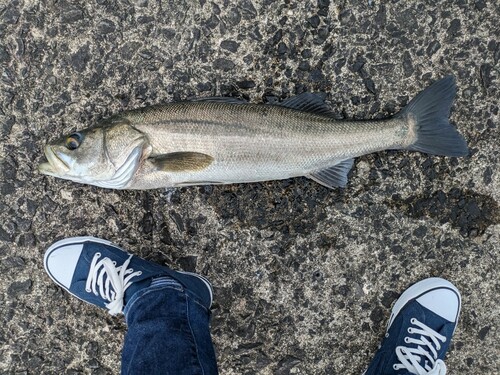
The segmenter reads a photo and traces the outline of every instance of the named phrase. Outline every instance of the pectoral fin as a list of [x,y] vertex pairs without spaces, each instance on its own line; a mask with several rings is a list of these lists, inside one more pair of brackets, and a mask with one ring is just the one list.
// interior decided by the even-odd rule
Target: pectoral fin
[[175,172],[198,171],[202,170],[211,165],[214,160],[212,156],[206,154],[195,152],[173,152],[175,153],[164,154],[148,158],[148,160],[160,170],[168,172]]
[[353,165],[354,159],[349,159],[341,162],[340,163],[328,168],[315,171],[306,176],[306,177],[310,178],[324,186],[329,188],[340,187],[345,187],[348,181],[347,176]]

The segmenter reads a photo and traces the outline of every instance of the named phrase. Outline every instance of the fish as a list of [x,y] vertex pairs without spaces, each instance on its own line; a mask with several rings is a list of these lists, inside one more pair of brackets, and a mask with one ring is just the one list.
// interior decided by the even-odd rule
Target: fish
[[354,158],[367,154],[390,149],[416,151],[426,154],[459,157],[468,155],[467,142],[449,121],[450,111],[457,91],[454,76],[446,76],[418,94],[401,111],[390,117],[379,120],[337,120],[321,95],[313,93],[303,93],[285,100],[278,104],[253,104],[233,98],[215,97],[170,103],[126,111],[102,120],[92,127],[72,133],[46,145],[44,151],[47,161],[38,165],[42,174],[109,189],[152,189],[198,185],[248,183],[305,176],[328,188],[346,187],[349,173],[354,163]]

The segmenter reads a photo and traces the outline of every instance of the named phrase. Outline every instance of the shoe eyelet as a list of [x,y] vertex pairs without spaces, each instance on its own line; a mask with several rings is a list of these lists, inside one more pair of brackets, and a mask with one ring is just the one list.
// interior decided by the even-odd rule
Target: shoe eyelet
[[89,288],[87,288],[85,289],[87,293],[90,293],[91,291],[91,289]]
[[408,333],[412,334],[413,332],[412,328],[409,328],[407,329]]
[[113,265],[116,266],[117,262],[116,261],[112,261]]
[[413,318],[410,320],[411,324],[416,324],[416,320],[417,319]]
[[397,368],[396,364],[394,364],[393,367],[394,370],[398,370],[398,366]]
[[95,257],[99,258],[100,256],[101,258],[101,254],[102,253],[99,252],[95,253]]
[[408,344],[409,342],[409,338],[407,337],[406,336],[404,340],[405,342],[406,343]]
[[438,343],[438,345],[436,345],[436,349],[439,350],[441,349],[441,347]]
[[389,333],[386,333],[385,336],[385,338],[388,338],[389,337]]
[[138,275],[142,275],[142,271],[138,271],[137,275],[140,276]]

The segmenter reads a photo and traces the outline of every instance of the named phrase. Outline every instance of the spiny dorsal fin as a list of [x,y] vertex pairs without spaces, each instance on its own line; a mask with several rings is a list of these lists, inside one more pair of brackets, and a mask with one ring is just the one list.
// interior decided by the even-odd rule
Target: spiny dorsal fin
[[329,116],[333,116],[332,112],[328,105],[325,103],[323,98],[321,95],[312,93],[303,93],[296,96],[287,99],[280,103],[279,105],[287,108],[299,110],[308,112],[319,115]]
[[[274,104],[287,108],[294,109],[325,116],[333,117],[335,115],[324,101],[324,99],[320,94],[308,93],[303,93],[287,99],[280,103]],[[248,104],[248,102],[243,99],[228,97],[205,97],[203,98],[193,98],[188,100],[192,102],[211,102],[220,103],[243,104]]]
[[164,154],[149,158],[147,159],[160,170],[170,172],[198,171],[207,168],[214,160],[212,156],[206,154],[195,152],[173,152],[175,153]]
[[306,176],[306,177],[310,178],[324,186],[330,188],[341,187],[345,187],[348,181],[347,176],[353,165],[355,159],[349,159],[341,162],[333,166],[328,168],[315,171]]

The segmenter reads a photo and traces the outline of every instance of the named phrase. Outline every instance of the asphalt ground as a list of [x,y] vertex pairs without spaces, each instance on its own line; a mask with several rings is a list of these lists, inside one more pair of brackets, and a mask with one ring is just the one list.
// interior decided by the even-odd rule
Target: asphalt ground
[[[35,1],[0,1],[0,321],[0,374],[110,374],[119,372],[121,347],[126,329],[123,320],[73,298],[52,283],[43,271],[43,252],[54,241],[68,236],[89,235],[111,239],[139,256],[176,268],[205,274],[215,285],[212,331],[221,374],[360,374],[366,368],[383,336],[393,302],[406,287],[426,277],[441,276],[453,282],[463,294],[462,314],[446,363],[451,374],[500,374],[498,334],[499,318],[499,93],[499,3],[495,1],[275,1],[271,0],[163,1]],[[393,115],[423,88],[450,73],[456,77],[458,91],[450,119],[469,142],[470,156],[463,158],[433,157],[418,153],[386,151],[357,158],[346,189],[329,190],[305,178],[249,184],[146,191],[112,191],[42,176],[36,171],[46,142],[124,110],[193,97],[234,96],[254,102],[275,102],[305,91],[326,93],[326,100],[340,119],[373,119]]]

